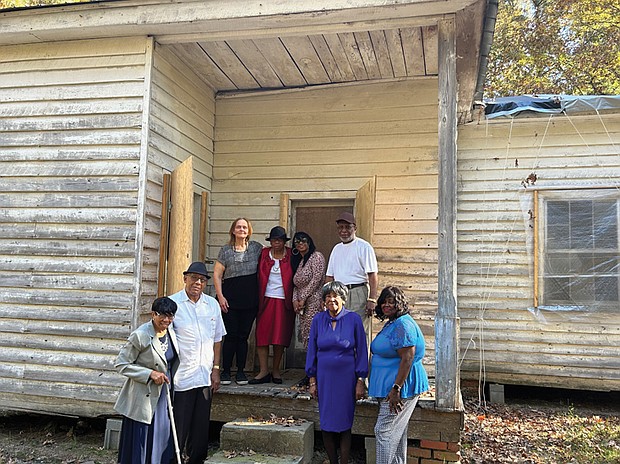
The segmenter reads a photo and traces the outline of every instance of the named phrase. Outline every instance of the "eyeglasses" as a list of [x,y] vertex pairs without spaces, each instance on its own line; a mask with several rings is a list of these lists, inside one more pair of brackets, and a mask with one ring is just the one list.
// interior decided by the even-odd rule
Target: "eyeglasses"
[[308,243],[308,239],[304,237],[299,237],[301,238],[297,238],[293,240],[294,245],[296,245],[302,243],[306,244]]
[[187,277],[193,282],[201,282],[206,283],[207,281],[208,280],[206,276],[194,274],[188,274]]
[[172,320],[176,317],[175,316],[174,314],[169,314],[155,313],[156,315],[157,316],[161,318],[161,319],[165,319]]

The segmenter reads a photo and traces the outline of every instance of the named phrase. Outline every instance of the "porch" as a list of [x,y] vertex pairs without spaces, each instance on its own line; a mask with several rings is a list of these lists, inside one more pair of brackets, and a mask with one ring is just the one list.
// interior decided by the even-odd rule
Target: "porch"
[[[213,397],[211,421],[226,422],[245,417],[268,419],[272,414],[279,418],[292,416],[297,419],[305,419],[314,423],[315,430],[320,430],[318,403],[303,389],[299,389],[294,385],[305,375],[301,369],[288,369],[283,371],[283,384],[277,385],[272,383],[257,385],[238,385],[234,383],[223,386]],[[462,407],[452,411],[440,410],[435,406],[434,379],[431,379],[431,392],[421,397],[410,421],[408,432],[409,438],[425,442],[442,442],[448,444],[458,444],[464,417]],[[357,402],[352,434],[374,437],[374,428],[378,410],[375,399],[365,399]]]

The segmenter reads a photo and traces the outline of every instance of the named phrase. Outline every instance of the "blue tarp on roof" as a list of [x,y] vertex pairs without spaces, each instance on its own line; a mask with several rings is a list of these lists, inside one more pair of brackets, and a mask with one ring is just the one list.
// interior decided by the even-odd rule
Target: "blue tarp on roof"
[[577,96],[555,95],[540,95],[538,96],[527,96],[501,97],[493,100],[485,101],[485,114],[488,119],[504,116],[514,116],[524,112],[548,113],[552,114],[594,112],[610,110],[620,111],[620,95],[616,96]]

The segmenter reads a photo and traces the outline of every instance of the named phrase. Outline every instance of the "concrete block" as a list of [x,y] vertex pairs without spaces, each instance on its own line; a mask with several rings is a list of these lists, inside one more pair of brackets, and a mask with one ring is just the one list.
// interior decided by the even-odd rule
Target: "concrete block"
[[238,419],[224,424],[220,436],[220,450],[225,451],[240,451],[250,449],[258,453],[265,454],[296,456],[302,456],[304,464],[310,463],[314,450],[314,424],[308,421],[297,425],[286,426],[267,422],[249,421],[245,419]]
[[106,420],[106,428],[104,438],[104,449],[114,450],[118,450],[120,442],[120,436],[122,425],[122,419],[117,419],[111,418]]
[[376,439],[373,437],[365,437],[366,464],[376,464]]
[[496,403],[503,404],[505,403],[504,390],[504,385],[500,384],[489,384],[489,399],[491,403]]

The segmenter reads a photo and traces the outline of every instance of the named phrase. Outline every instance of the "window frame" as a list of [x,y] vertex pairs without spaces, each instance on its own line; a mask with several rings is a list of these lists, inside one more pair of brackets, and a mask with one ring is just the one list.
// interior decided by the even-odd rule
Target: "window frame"
[[[620,274],[617,261],[612,274],[616,279],[616,299],[612,301],[596,300],[576,302],[572,303],[564,301],[548,301],[545,292],[546,280],[549,276],[545,264],[550,254],[547,248],[548,230],[548,208],[550,202],[564,202],[568,203],[579,201],[614,201],[616,210],[616,223],[615,228],[616,236],[615,249],[604,248],[598,249],[594,248],[581,248],[595,255],[612,254],[620,261],[620,190],[613,188],[598,187],[587,189],[560,189],[538,190],[534,191],[534,213],[535,217],[534,228],[534,270],[535,276],[534,287],[534,306],[541,309],[616,311],[620,308]],[[566,250],[566,255],[571,257],[571,250],[575,250],[573,255],[579,255],[580,248],[573,248],[569,246]],[[585,278],[596,278],[596,274],[583,274]],[[557,255],[562,255],[561,248]],[[569,219],[567,223],[572,224]]]

